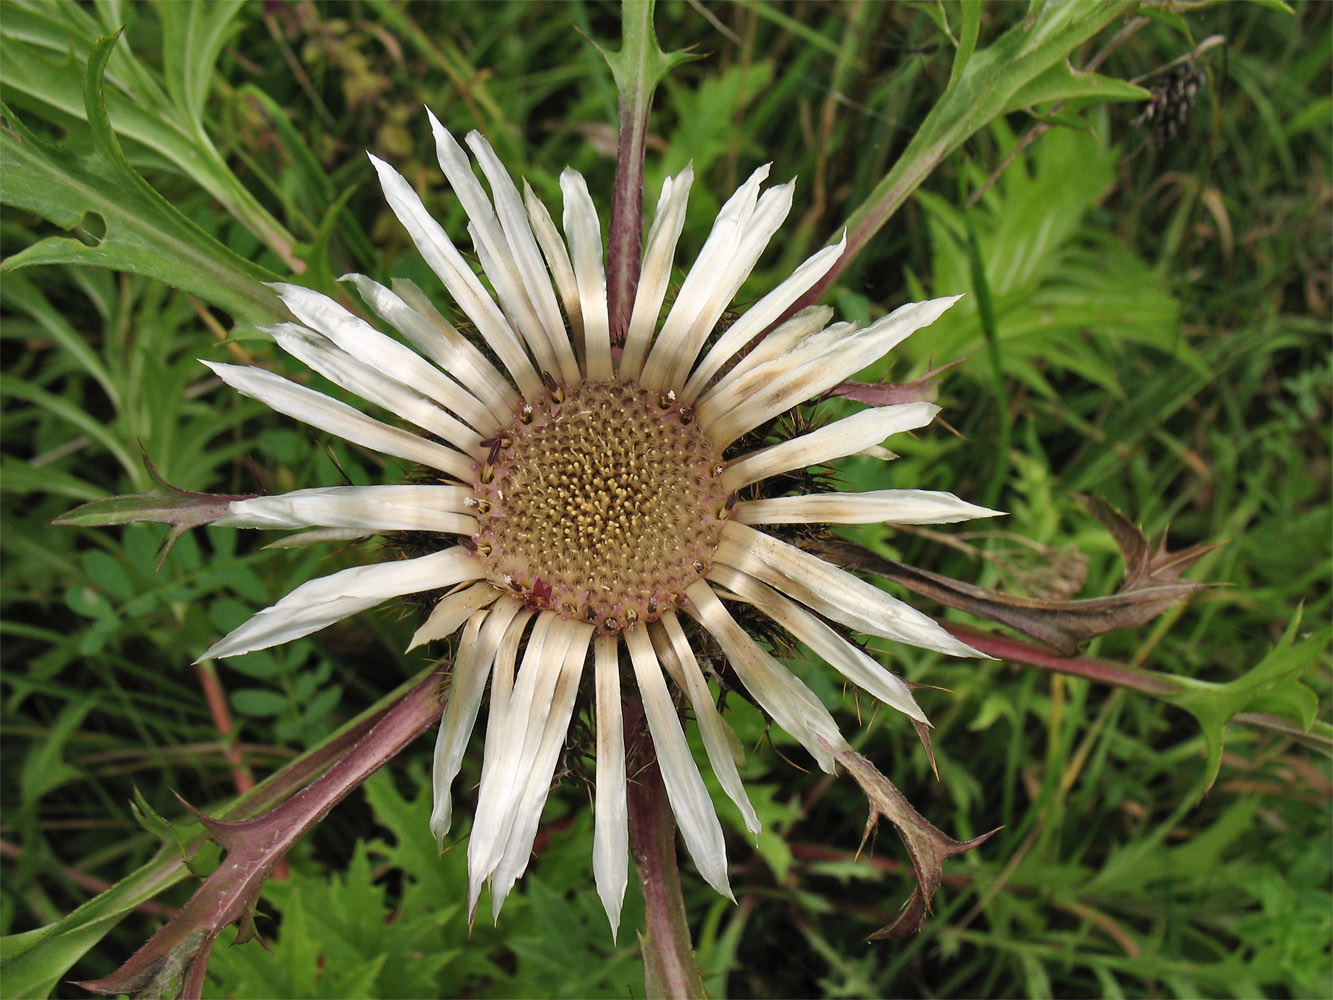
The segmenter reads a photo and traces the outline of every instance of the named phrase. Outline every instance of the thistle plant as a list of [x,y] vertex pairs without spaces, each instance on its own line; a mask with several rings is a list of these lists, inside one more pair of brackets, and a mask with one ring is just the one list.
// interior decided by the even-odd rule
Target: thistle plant
[[[585,39],[615,81],[616,139],[608,199],[574,167],[539,193],[506,158],[506,129],[463,131],[441,105],[401,127],[428,131],[435,165],[421,169],[390,142],[346,168],[374,180],[391,212],[375,236],[410,242],[424,266],[337,275],[326,247],[339,213],[305,246],[240,182],[205,130],[209,69],[240,9],[162,7],[164,89],[111,28],[76,8],[17,7],[6,46],[31,62],[58,36],[81,40],[86,61],[75,112],[87,144],[53,141],[25,106],[3,132],[6,203],[68,228],[96,211],[107,228],[92,243],[60,236],[31,242],[4,263],[16,280],[38,265],[98,264],[172,286],[201,300],[200,318],[226,338],[205,353],[210,405],[231,389],[303,425],[297,460],[309,469],[316,434],[342,441],[320,479],[230,485],[227,493],[190,490],[114,441],[126,474],[151,477],[148,491],[94,499],[57,519],[88,530],[145,522],[168,526],[159,564],[168,568],[198,530],[279,529],[307,572],[269,606],[249,605],[190,654],[222,735],[232,723],[218,677],[387,606],[406,620],[390,657],[403,682],[255,785],[239,745],[220,746],[242,794],[223,806],[184,805],[196,826],[168,822],[141,796],[135,812],[167,842],[132,875],[49,926],[6,940],[5,974],[16,995],[46,994],[119,917],[192,871],[204,881],[118,969],[80,977],[87,991],[202,997],[216,941],[234,923],[237,943],[267,934],[261,900],[290,853],[349,794],[366,785],[384,766],[418,753],[421,734],[436,729],[428,818],[394,835],[430,868],[464,858],[445,921],[505,941],[506,899],[543,870],[549,801],[581,782],[588,791],[573,808],[603,925],[595,930],[616,950],[630,892],[647,996],[706,994],[676,848],[677,831],[694,874],[734,906],[733,865],[770,834],[743,772],[778,749],[791,766],[850,776],[870,811],[862,848],[881,819],[900,836],[913,885],[902,908],[869,937],[903,942],[927,925],[950,858],[995,849],[991,833],[953,838],[913,806],[868,751],[863,728],[834,716],[840,687],[947,784],[958,761],[933,735],[918,695],[932,675],[896,667],[913,650],[1050,670],[1056,693],[1086,681],[1182,707],[1201,724],[1207,760],[1184,810],[1218,778],[1226,723],[1327,749],[1329,737],[1299,676],[1325,640],[1288,628],[1269,658],[1224,683],[1081,654],[1083,644],[1114,631],[1143,629],[1205,586],[1180,575],[1218,547],[1207,540],[1173,552],[1097,496],[1078,498],[1122,553],[1125,576],[1114,593],[1078,599],[1047,577],[1045,592],[1028,598],[910,564],[867,532],[899,531],[970,547],[998,530],[943,537],[933,527],[995,516],[1010,464],[1019,469],[997,314],[1004,278],[988,280],[975,224],[917,189],[963,143],[1021,111],[1034,115],[1033,142],[1052,127],[1086,128],[1103,105],[1157,99],[1154,91],[1095,72],[1148,23],[1130,4],[1042,5],[982,43],[983,9],[971,4],[941,15],[940,30],[954,50],[947,81],[910,140],[823,243],[795,256],[780,246],[801,192],[780,161],[756,165],[712,214],[694,253],[681,252],[697,167],[652,165],[651,116],[655,91],[695,55],[658,46],[651,3],[624,3],[618,52]],[[998,417],[997,473],[975,501],[959,498],[946,472],[915,483],[890,451],[930,437],[944,371],[960,361],[960,330],[981,329]],[[934,294],[824,304],[914,194],[968,247],[964,273],[939,267]],[[122,137],[196,171],[197,183],[264,248],[268,270],[227,248],[155,191],[125,156]],[[461,52],[423,42],[407,13],[384,6],[384,25],[458,71]],[[885,362],[907,346],[941,364],[890,382]],[[1021,640],[920,609],[928,603],[1017,630]],[[755,286],[759,263],[777,250],[785,259]],[[153,115],[107,94],[153,97]],[[485,89],[476,91],[473,118],[492,116]],[[907,601],[872,583],[879,578],[916,595]],[[76,336],[60,337],[73,358],[87,357]],[[487,888],[491,919],[473,923]],[[209,842],[226,856],[207,871]],[[348,246],[370,242],[349,223]],[[1017,378],[1041,379],[1025,359]]]

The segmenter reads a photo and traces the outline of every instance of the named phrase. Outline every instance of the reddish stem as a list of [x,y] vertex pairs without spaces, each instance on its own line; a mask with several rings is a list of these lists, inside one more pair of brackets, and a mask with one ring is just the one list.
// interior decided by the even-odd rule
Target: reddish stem
[[213,721],[225,748],[225,756],[231,768],[233,781],[239,794],[244,794],[254,787],[254,778],[245,762],[241,743],[230,738],[234,730],[234,724],[221,683],[211,661],[201,661],[195,665],[198,678],[206,698]]
[[1175,683],[1169,678],[1153,672],[1093,657],[1066,657],[1045,651],[1029,643],[943,621],[941,625],[955,637],[982,652],[1000,659],[1028,664],[1060,673],[1082,677],[1101,683],[1116,685],[1160,697],[1167,697],[1182,693],[1183,686]]
[[647,106],[636,107],[631,95],[622,95],[619,107],[618,152],[612,200],[607,260],[607,288],[610,329],[613,342],[622,342],[626,334],[634,302],[641,265],[643,178],[647,124]]
[[201,995],[207,961],[214,940],[226,925],[239,921],[243,934],[253,934],[253,916],[259,893],[274,865],[308,830],[323,819],[334,806],[435,722],[442,712],[438,674],[431,674],[405,694],[328,770],[290,798],[258,818],[230,824],[197,814],[213,839],[226,850],[226,858],[195,893],[180,912],[109,978],[78,984],[95,992],[141,994],[169,992],[180,982],[179,995],[194,999]]
[[641,699],[633,696],[622,701],[627,760],[635,766],[627,786],[630,849],[645,901],[646,927],[641,943],[645,972],[645,997],[702,997],[706,995],[692,944],[681,888],[676,851],[676,824],[646,725]]

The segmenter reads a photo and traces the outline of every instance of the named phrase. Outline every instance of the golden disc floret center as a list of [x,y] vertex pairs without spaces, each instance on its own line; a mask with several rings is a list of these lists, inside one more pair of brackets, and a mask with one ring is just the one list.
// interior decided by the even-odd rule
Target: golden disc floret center
[[486,442],[487,460],[478,465],[474,499],[480,528],[472,540],[496,584],[524,597],[529,603],[596,626],[601,633],[618,633],[685,603],[684,590],[707,572],[731,505],[719,482],[722,458],[673,393],[650,390],[628,382],[585,382],[569,389],[549,382],[547,395],[524,404],[511,425]]

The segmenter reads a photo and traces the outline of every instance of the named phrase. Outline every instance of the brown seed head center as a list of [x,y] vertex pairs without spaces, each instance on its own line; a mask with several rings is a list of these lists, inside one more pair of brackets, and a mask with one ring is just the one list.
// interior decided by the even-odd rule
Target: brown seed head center
[[490,459],[478,467],[475,493],[480,529],[473,539],[495,582],[537,605],[595,625],[603,633],[617,633],[684,603],[683,591],[707,571],[730,507],[719,483],[720,455],[673,396],[620,382],[590,382],[569,389],[557,386],[542,400],[525,404],[514,423],[487,443]]

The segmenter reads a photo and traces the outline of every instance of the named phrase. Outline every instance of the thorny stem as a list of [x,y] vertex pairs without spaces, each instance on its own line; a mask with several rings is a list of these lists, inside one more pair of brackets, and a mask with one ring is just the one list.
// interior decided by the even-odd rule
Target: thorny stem
[[[1188,687],[1173,677],[1129,665],[1090,656],[1065,657],[1030,643],[942,620],[941,625],[952,635],[982,652],[997,658],[1135,691],[1156,697],[1168,699],[1186,694]],[[1229,721],[1288,736],[1324,753],[1333,753],[1333,728],[1321,719],[1306,729],[1281,716],[1263,712],[1238,712]]]
[[282,831],[282,852],[322,819],[338,803],[439,719],[444,707],[440,699],[440,676],[433,672],[404,695],[376,721],[342,758],[317,779],[259,819]]
[[230,922],[249,922],[262,885],[279,859],[330,810],[440,717],[439,676],[433,671],[390,706],[330,768],[304,788],[262,816],[239,823],[202,818],[211,837],[227,850],[227,859],[205,881],[177,915],[111,976],[79,985],[100,993],[143,993],[162,989],[162,979],[174,967],[181,975],[180,995],[193,999],[201,994],[208,953],[217,934]]
[[431,679],[438,669],[434,667],[409,679],[315,746],[258,784],[248,793],[239,797],[218,815],[219,820],[238,821],[253,818],[286,799],[348,753],[398,705]]
[[[648,731],[641,701],[637,696],[624,699],[623,714],[627,759],[637,765],[626,788],[630,849],[646,905],[646,928],[640,939],[645,971],[645,996],[649,998],[705,997],[702,979],[693,948],[682,895],[676,854],[675,821]],[[622,0],[622,49],[614,55],[603,53],[612,68],[618,91],[618,151],[606,261],[608,312],[613,343],[623,341],[629,327],[640,272],[642,249],[643,178],[648,120],[653,93],[665,70],[684,57],[678,53],[668,57],[658,46],[653,29],[653,0]]]
[[640,698],[624,698],[623,709],[627,759],[636,766],[627,785],[629,841],[635,868],[645,899],[646,929],[640,940],[645,972],[645,997],[650,998],[689,998],[706,996],[698,963],[695,958],[681,889],[676,850],[676,825],[647,728]]

